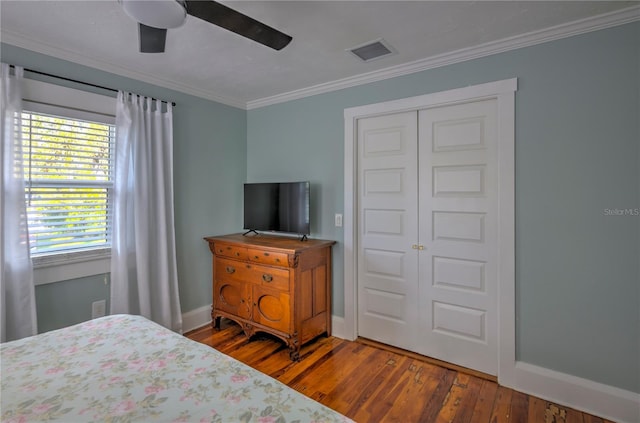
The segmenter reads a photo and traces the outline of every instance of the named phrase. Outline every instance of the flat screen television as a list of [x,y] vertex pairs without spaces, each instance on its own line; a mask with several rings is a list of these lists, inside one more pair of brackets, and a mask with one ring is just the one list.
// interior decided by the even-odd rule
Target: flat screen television
[[244,229],[251,231],[265,231],[291,233],[306,235],[310,234],[309,208],[310,200],[310,182],[300,182],[250,183],[244,184]]

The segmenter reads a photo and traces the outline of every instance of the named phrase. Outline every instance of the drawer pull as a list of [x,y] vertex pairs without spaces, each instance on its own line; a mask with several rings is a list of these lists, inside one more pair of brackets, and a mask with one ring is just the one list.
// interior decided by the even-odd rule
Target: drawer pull
[[270,253],[266,252],[265,251],[264,256],[268,257],[270,255],[268,254]]
[[259,256],[257,254],[256,256],[255,254],[254,259],[259,260]]
[[240,253],[238,252],[235,253],[236,256],[240,256]]
[[232,274],[235,272],[235,268],[231,266],[227,266],[225,270],[226,270],[227,273]]
[[263,274],[262,277],[263,281],[268,282],[266,283],[272,282],[273,278],[273,276],[269,274]]

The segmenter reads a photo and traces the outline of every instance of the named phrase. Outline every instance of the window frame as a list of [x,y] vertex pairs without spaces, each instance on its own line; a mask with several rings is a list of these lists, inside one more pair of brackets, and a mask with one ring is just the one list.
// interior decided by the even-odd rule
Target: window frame
[[[23,109],[31,112],[58,115],[75,119],[88,120],[115,125],[116,98],[30,79],[23,79]],[[74,251],[70,251],[40,255],[32,258],[34,269],[34,281],[37,285],[90,276],[109,273],[110,267],[111,247],[98,247]]]

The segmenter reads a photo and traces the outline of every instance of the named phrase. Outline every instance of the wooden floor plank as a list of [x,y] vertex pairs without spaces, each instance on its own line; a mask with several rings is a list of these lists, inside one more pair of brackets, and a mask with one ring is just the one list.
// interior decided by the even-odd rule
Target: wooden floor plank
[[464,374],[457,374],[452,386],[447,396],[444,401],[440,410],[436,418],[436,422],[450,422],[454,420],[461,402],[462,398],[464,398],[470,377]]
[[244,348],[240,348],[231,351],[227,354],[243,362],[252,366],[254,361],[259,361],[261,357],[269,356],[284,348],[284,346],[275,342],[271,342],[271,339],[265,338],[260,338],[258,335],[257,339],[253,339],[244,346]]
[[568,408],[567,411],[566,419],[566,423],[584,423],[583,413],[578,411],[574,409]]
[[189,338],[219,350],[280,381],[323,404],[336,410],[359,423],[431,423],[435,422],[466,423],[612,423],[588,414],[503,387],[481,374],[469,374],[462,368],[445,368],[414,353],[408,353],[396,348],[384,348],[365,342],[353,342],[331,337],[321,337],[301,348],[299,361],[291,362],[288,350],[280,340],[271,336],[258,334],[249,341],[237,324],[222,318],[220,330],[206,326],[187,333]]
[[482,385],[478,394],[478,398],[474,407],[470,422],[473,423],[482,423],[489,422],[490,420],[497,394],[498,384],[490,381],[483,381]]
[[385,421],[396,422],[421,421],[423,412],[433,398],[438,401],[436,393],[446,371],[443,369],[425,362],[416,360],[408,369],[405,383],[398,386],[398,391],[392,406],[389,410],[385,417]]
[[389,354],[381,350],[369,351],[364,361],[358,364],[348,376],[338,381],[325,398],[323,403],[333,409],[338,410],[342,413],[346,412],[355,401],[371,382],[387,365]]
[[288,358],[289,353],[282,343],[283,350],[272,355],[264,357],[260,360],[255,360],[252,366],[257,369],[287,384],[287,376],[291,378],[302,372],[314,363],[320,358],[337,350],[339,345],[344,345],[346,341],[331,337],[329,338],[322,338],[311,344],[302,348],[300,355],[301,359],[297,362],[292,361]]
[[602,418],[584,413],[583,415],[583,419],[584,423],[607,423]]
[[541,399],[536,397],[531,397],[529,401],[528,412],[527,417],[529,422],[546,422],[545,416],[545,412],[547,407],[547,401]]
[[435,421],[438,414],[449,393],[455,379],[458,373],[452,370],[440,368],[441,371],[437,386],[433,389],[428,402],[423,409],[418,421],[426,421],[430,422]]
[[[287,383],[291,387],[307,395],[312,395],[318,391],[326,395],[338,381],[348,376],[366,355],[366,351],[362,346],[355,343],[349,343],[334,354],[327,355],[326,359],[321,362],[310,371],[306,371]],[[317,377],[317,373],[323,375],[321,378]]]
[[408,370],[413,364],[413,360],[407,358],[403,358],[398,361],[398,365],[394,369],[389,376],[383,383],[379,385],[375,391],[374,395],[370,396],[370,400],[361,407],[355,409],[352,407],[346,415],[352,418],[358,422],[363,422],[372,421],[376,418],[380,418],[388,413],[389,409],[392,407],[395,400],[395,396],[393,396],[393,388],[403,383],[403,380],[406,379]]
[[342,349],[348,347],[350,343],[344,342],[335,347],[327,348],[320,348],[312,353],[309,357],[296,363],[292,363],[292,367],[289,368],[287,372],[279,375],[273,375],[280,381],[290,386],[296,378],[300,377],[306,373],[312,373],[325,361],[331,359],[334,355],[339,353]]
[[385,362],[385,366],[371,380],[363,389],[359,391],[357,396],[348,407],[347,411],[342,414],[353,416],[357,416],[357,421],[370,421],[370,413],[371,405],[376,403],[376,399],[379,397],[380,393],[385,391],[391,381],[398,377],[402,373],[405,366],[409,367],[410,358],[394,355],[388,357]]
[[490,423],[506,423],[510,421],[511,404],[511,400],[513,395],[513,390],[505,387],[499,386],[496,396],[492,413],[490,419]]
[[454,388],[452,388],[453,400],[456,407],[455,413],[449,421],[453,423],[467,423],[471,421],[483,382],[480,378],[469,375],[458,373],[457,378],[457,383],[454,381]]
[[528,407],[529,399],[528,395],[516,391],[512,391],[511,405],[511,409],[509,415],[509,421],[514,422],[523,422],[527,420],[528,416]]

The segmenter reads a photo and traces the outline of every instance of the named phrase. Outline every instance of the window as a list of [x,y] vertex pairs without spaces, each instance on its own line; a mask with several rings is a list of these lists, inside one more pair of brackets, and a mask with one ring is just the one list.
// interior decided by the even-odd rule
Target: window
[[111,206],[113,149],[116,128],[112,124],[26,111],[22,115],[23,155],[25,165],[26,197],[31,253],[33,257],[110,247]]
[[[23,108],[22,125],[25,161],[27,165],[31,164],[24,177],[28,184],[25,193],[27,202],[31,245],[34,268],[34,281],[37,285],[109,273],[110,266],[110,194],[113,190],[110,170],[113,163],[113,151],[116,98],[25,78],[23,88]],[[49,148],[43,150],[39,138]],[[61,241],[63,233],[67,239]]]

